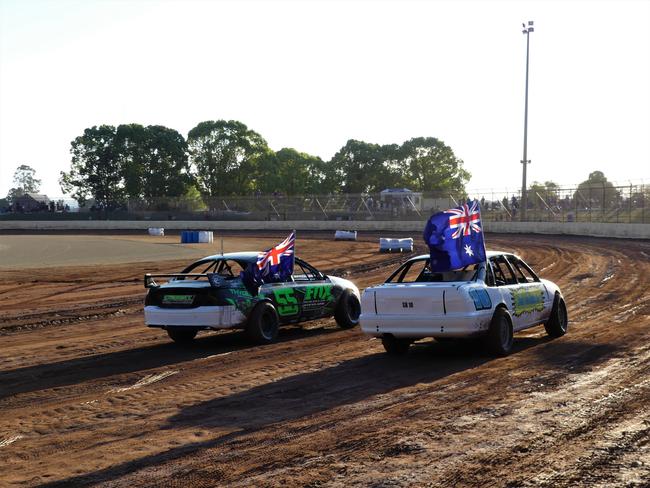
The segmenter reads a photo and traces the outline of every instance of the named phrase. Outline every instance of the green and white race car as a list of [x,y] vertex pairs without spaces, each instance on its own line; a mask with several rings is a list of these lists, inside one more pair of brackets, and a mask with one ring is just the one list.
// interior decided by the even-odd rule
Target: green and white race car
[[[252,294],[244,285],[239,274],[251,264],[255,265],[259,252],[240,252],[209,256],[192,263],[180,273],[170,274],[146,274],[144,280],[147,290],[144,311],[146,326],[164,328],[175,342],[183,343],[192,341],[199,330],[244,329],[249,337],[257,343],[269,343],[275,341],[280,326],[333,316],[340,328],[351,328],[358,324],[360,312],[360,297],[358,288],[350,281],[334,276],[327,276],[301,259],[295,258],[294,271],[291,281],[265,284],[260,287],[257,295]],[[169,278],[169,282],[162,284],[156,283],[155,278]]]

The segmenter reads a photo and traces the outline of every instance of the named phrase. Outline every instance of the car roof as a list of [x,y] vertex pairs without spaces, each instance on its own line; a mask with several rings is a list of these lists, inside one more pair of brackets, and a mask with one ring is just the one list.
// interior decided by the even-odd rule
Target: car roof
[[246,251],[244,252],[234,252],[230,253],[218,254],[213,255],[202,258],[198,261],[217,260],[230,260],[250,262],[255,262],[259,253],[258,251]]
[[[487,252],[486,250],[486,256],[488,259],[495,256],[503,255],[514,256],[514,254],[509,252],[501,251],[488,250]],[[418,256],[413,257],[408,261],[416,260],[427,259],[431,256],[428,254],[423,254]]]

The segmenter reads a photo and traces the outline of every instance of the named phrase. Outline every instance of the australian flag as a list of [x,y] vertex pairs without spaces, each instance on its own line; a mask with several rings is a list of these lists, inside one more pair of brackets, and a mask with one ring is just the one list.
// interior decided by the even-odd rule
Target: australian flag
[[430,263],[431,271],[447,271],[462,268],[468,265],[481,262],[486,260],[485,246],[480,217],[480,206],[478,200],[474,200],[457,207],[432,215],[427,222],[423,235],[424,241],[428,244],[430,252]]
[[283,242],[265,252],[258,254],[256,263],[251,263],[240,275],[245,286],[253,295],[257,295],[258,287],[265,283],[269,283],[290,281],[294,266],[295,231],[293,231]]

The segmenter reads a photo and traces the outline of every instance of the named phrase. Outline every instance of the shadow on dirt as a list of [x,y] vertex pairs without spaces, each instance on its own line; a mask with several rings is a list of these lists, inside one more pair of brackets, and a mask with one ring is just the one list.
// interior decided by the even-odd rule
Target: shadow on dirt
[[[17,394],[73,385],[78,383],[170,365],[207,357],[212,355],[258,347],[250,341],[242,331],[234,331],[199,337],[190,345],[181,345],[171,342],[121,351],[71,359],[59,362],[42,364],[0,372],[0,400]],[[278,339],[279,343],[338,332],[338,328],[324,327],[305,329],[298,327],[282,328]]]
[[[495,359],[483,353],[480,343],[458,341],[443,344],[431,342],[414,345],[408,355],[401,357],[392,357],[382,352],[354,358],[317,371],[299,374],[261,385],[233,394],[186,407],[169,419],[166,430],[199,426],[210,428],[227,428],[237,430],[208,441],[189,444],[104,469],[44,486],[86,485],[116,479],[141,469],[175,460],[199,451],[229,444],[273,424],[295,420],[327,410],[356,403],[371,397],[418,384],[430,384],[456,373],[476,367]],[[516,360],[518,354],[530,349],[549,349],[555,346],[548,337],[526,337],[516,339],[512,355],[504,361]],[[575,349],[585,345],[581,343],[572,344]]]
[[[373,396],[417,384],[431,383],[458,372],[476,367],[495,358],[484,352],[483,344],[478,341],[453,341],[442,343],[431,341],[414,344],[407,355],[394,357],[383,353],[375,353],[351,359],[321,370],[299,374],[251,388],[242,392],[214,399],[185,408],[177,415],[169,419],[169,428],[194,426],[215,427],[225,427],[248,430],[258,430],[272,423],[283,422],[340,406],[355,403]],[[513,355],[550,341],[548,337],[516,339],[513,351]]]

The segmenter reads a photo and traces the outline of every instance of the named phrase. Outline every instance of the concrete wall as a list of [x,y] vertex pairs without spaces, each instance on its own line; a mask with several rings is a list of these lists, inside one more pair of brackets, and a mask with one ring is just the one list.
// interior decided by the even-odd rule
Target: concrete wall
[[[162,227],[168,230],[276,230],[344,230],[421,233],[424,226],[424,221],[246,221],[108,221],[91,220],[87,221],[0,221],[0,232],[14,230],[116,230],[146,230],[150,227]],[[650,239],[650,224],[596,223],[514,222],[484,222],[485,231],[497,233],[554,234],[578,235],[608,237]]]

